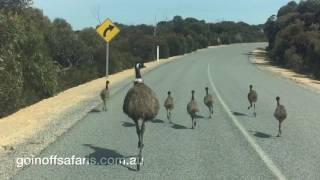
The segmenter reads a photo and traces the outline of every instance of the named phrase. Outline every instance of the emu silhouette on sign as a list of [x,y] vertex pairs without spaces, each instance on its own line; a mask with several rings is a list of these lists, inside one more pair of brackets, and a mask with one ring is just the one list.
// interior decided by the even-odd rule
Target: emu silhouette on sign
[[128,91],[125,97],[123,105],[123,112],[129,116],[134,122],[136,127],[136,131],[138,136],[138,144],[139,154],[137,166],[137,170],[140,170],[140,163],[142,159],[142,150],[144,146],[143,142],[143,138],[145,130],[145,123],[150,120],[153,120],[157,115],[159,111],[159,102],[154,92],[148,86],[144,84],[141,74],[140,69],[144,66],[140,63],[135,64],[135,70],[136,78],[134,82],[134,86]]

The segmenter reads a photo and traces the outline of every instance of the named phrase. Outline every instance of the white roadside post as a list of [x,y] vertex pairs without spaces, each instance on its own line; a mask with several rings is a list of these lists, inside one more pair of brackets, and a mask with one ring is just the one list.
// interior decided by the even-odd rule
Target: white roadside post
[[157,46],[157,62],[159,62],[159,46]]

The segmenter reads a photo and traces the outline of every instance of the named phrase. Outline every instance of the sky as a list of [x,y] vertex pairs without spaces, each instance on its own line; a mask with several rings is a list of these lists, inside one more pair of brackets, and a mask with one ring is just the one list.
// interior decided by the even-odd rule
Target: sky
[[76,31],[88,27],[94,27],[107,18],[109,18],[114,22],[130,25],[143,24],[155,24],[156,21],[171,20],[175,15],[179,15],[183,17],[192,17],[209,22],[225,21],[242,21],[251,24],[261,24],[266,22],[267,18],[276,13],[280,7],[288,3],[291,0],[34,0],[33,7],[42,9],[44,14],[52,20],[56,18],[62,18],[68,21]]

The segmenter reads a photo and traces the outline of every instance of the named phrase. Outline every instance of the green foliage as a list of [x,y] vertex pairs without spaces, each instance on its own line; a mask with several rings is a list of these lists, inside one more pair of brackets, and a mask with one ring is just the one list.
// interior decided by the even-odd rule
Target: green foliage
[[31,4],[32,0],[0,0],[0,9],[1,11],[10,12],[18,12],[27,7]]
[[[45,16],[41,10],[30,7],[32,0],[0,0],[0,100],[0,118],[9,114],[23,107],[52,96],[64,90],[105,75],[106,44],[96,32],[95,28],[86,28],[75,32],[69,23],[62,19],[58,18],[51,21]],[[110,45],[110,52],[109,73],[115,73],[132,67],[137,62],[146,62],[154,60],[156,55],[156,46],[160,46],[160,59],[192,52],[200,48],[205,48],[211,45],[261,41],[265,40],[261,25],[257,26],[252,26],[242,22],[237,23],[231,22],[210,23],[192,18],[184,18],[177,16],[170,21],[159,22],[156,27],[148,25],[134,25],[129,26],[116,23],[121,29],[120,35],[115,38]],[[319,52],[319,45],[312,46]]]
[[320,42],[320,18],[320,2],[316,0],[308,0],[306,1],[302,1],[298,4],[291,2],[287,5],[281,8],[280,9],[277,17],[273,16],[269,18],[265,25],[264,31],[269,41],[269,55],[274,63],[288,67],[298,72],[303,72],[311,75],[317,78],[320,78],[320,56],[319,52]]

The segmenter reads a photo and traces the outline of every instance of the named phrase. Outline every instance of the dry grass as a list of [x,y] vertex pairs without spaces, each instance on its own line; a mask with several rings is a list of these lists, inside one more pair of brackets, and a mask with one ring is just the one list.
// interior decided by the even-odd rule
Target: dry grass
[[257,49],[250,54],[252,54],[254,58],[251,58],[251,62],[256,65],[260,68],[267,70],[273,73],[274,74],[282,76],[282,77],[293,81],[300,85],[311,88],[312,89],[316,91],[320,91],[320,81],[310,78],[309,76],[297,73],[289,69],[287,69],[280,67],[271,65],[266,56],[266,52],[265,50],[260,48],[261,49]]

